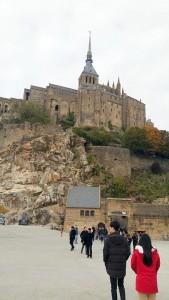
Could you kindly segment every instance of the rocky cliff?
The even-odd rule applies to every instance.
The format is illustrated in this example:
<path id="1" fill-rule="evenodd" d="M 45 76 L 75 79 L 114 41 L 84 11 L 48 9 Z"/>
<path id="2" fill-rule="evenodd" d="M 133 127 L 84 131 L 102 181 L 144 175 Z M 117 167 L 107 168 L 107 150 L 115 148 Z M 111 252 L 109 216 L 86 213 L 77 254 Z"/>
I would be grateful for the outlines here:
<path id="1" fill-rule="evenodd" d="M 46 134 L 26 134 L 19 140 L 10 144 L 4 149 L 1 144 L 0 155 L 0 204 L 8 208 L 7 219 L 8 223 L 16 222 L 23 214 L 27 216 L 30 222 L 34 224 L 40 224 L 55 223 L 60 224 L 63 222 L 66 199 L 68 190 L 70 186 L 82 183 L 89 182 L 91 171 L 91 166 L 89 166 L 86 158 L 86 154 L 84 146 L 84 141 L 71 133 L 64 133 L 61 128 L 57 128 L 54 132 Z"/>

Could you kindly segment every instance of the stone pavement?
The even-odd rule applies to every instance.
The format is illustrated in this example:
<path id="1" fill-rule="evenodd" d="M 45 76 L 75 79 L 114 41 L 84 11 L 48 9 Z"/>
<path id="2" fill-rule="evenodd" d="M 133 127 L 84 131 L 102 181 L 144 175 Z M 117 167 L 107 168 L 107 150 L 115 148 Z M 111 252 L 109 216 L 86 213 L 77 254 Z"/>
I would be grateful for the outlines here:
<path id="1" fill-rule="evenodd" d="M 80 253 L 80 242 L 76 247 L 75 251 L 71 253 L 68 241 L 68 235 L 64 233 L 62 238 L 59 232 L 50 230 L 46 227 L 34 226 L 27 226 L 10 225 L 6 226 L 0 226 L 0 300 L 78 300 L 111 300 L 109 278 L 106 274 L 102 258 L 102 246 L 100 242 L 96 241 L 93 248 L 93 259 L 87 259 L 85 255 Z M 160 251 L 162 264 L 159 274 L 159 284 L 160 292 L 157 299 L 162 300 L 169 300 L 168 288 L 169 282 L 169 242 L 154 242 L 154 244 Z M 136 300 L 137 296 L 134 289 L 134 280 L 135 276 L 128 265 L 128 270 L 125 282 L 126 286 L 127 300 Z"/>

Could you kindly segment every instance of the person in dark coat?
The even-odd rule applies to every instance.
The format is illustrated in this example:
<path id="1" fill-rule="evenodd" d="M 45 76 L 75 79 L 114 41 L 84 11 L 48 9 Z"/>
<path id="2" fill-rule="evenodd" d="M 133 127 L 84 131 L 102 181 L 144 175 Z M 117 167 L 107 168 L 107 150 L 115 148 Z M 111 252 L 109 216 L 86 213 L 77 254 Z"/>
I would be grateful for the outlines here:
<path id="1" fill-rule="evenodd" d="M 85 226 L 80 234 L 81 242 L 82 244 L 81 253 L 83 253 L 83 250 L 86 245 L 86 238 L 88 231 L 87 233 L 87 229 L 86 226 Z"/>
<path id="2" fill-rule="evenodd" d="M 71 249 L 71 251 L 74 250 L 74 243 L 76 234 L 76 230 L 75 230 L 74 226 L 72 226 L 69 234 Z"/>
<path id="3" fill-rule="evenodd" d="M 86 237 L 86 254 L 88 259 L 89 257 L 92 258 L 92 249 L 93 239 L 93 235 L 91 229 L 92 228 L 88 228 L 87 234 Z"/>
<path id="4" fill-rule="evenodd" d="M 121 236 L 119 232 L 120 226 L 119 222 L 115 221 L 114 221 L 110 223 L 110 235 L 105 239 L 103 251 L 103 258 L 106 268 L 107 273 L 110 277 L 112 300 L 117 300 L 117 283 L 119 289 L 121 300 L 126 300 L 124 284 L 124 278 L 126 274 L 126 262 L 130 255 L 130 250 L 129 246 L 125 237 Z"/>

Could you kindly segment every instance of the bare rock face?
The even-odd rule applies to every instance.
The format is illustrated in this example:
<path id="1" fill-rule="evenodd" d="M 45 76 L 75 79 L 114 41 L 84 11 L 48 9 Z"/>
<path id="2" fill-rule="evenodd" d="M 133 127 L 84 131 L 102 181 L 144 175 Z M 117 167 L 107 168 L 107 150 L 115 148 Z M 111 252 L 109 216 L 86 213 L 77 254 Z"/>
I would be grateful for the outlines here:
<path id="1" fill-rule="evenodd" d="M 9 209 L 7 216 L 7 223 L 17 222 L 21 215 L 26 215 L 30 223 L 35 224 L 42 224 L 44 225 L 49 223 L 62 224 L 64 216 L 64 212 L 57 209 L 65 207 L 67 197 L 67 193 L 70 186 L 79 184 L 89 178 L 91 173 L 91 168 L 88 164 L 84 147 L 84 141 L 71 133 L 66 133 L 61 130 L 56 130 L 56 132 L 51 134 L 42 134 L 38 136 L 27 137 L 25 132 L 24 137 L 19 143 L 18 141 L 8 146 L 8 148 L 0 150 L 0 203 Z"/>

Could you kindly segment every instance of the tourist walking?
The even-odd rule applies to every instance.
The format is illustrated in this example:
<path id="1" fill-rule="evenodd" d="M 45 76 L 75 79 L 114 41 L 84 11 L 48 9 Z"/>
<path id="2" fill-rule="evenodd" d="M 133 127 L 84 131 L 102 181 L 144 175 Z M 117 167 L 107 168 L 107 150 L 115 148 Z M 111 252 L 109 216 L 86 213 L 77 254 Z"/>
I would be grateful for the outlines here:
<path id="1" fill-rule="evenodd" d="M 80 234 L 81 241 L 82 245 L 81 252 L 82 254 L 83 252 L 84 247 L 86 247 L 86 239 L 88 231 L 87 233 L 87 228 L 85 225 L 81 233 Z"/>
<path id="2" fill-rule="evenodd" d="M 76 225 L 75 229 L 76 233 L 75 238 L 75 244 L 79 243 L 78 242 L 78 227 Z"/>
<path id="3" fill-rule="evenodd" d="M 120 227 L 120 226 L 119 222 L 115 221 L 114 221 L 110 223 L 110 235 L 105 239 L 103 251 L 103 258 L 106 268 L 107 273 L 110 277 L 112 300 L 117 300 L 117 284 L 118 286 L 121 300 L 126 300 L 124 284 L 124 278 L 126 274 L 126 262 L 127 260 L 130 255 L 130 250 L 129 246 L 125 237 L 121 236 L 119 231 Z"/>
<path id="4" fill-rule="evenodd" d="M 157 251 L 152 245 L 149 235 L 145 234 L 143 234 L 140 239 L 138 244 L 135 248 L 134 252 L 131 259 L 131 267 L 136 274 L 136 290 L 138 293 L 138 299 L 141 300 L 155 300 L 156 298 L 156 293 L 158 293 L 157 276 L 157 272 L 160 266 L 160 259 L 159 255 Z"/>
<path id="5" fill-rule="evenodd" d="M 93 239 L 93 235 L 90 227 L 89 229 L 88 227 L 88 231 L 86 237 L 86 254 L 88 259 L 89 257 L 92 258 L 92 249 Z"/>
<path id="6" fill-rule="evenodd" d="M 74 249 L 74 243 L 76 234 L 76 230 L 75 230 L 74 226 L 72 226 L 69 234 L 71 249 L 72 252 Z"/>

